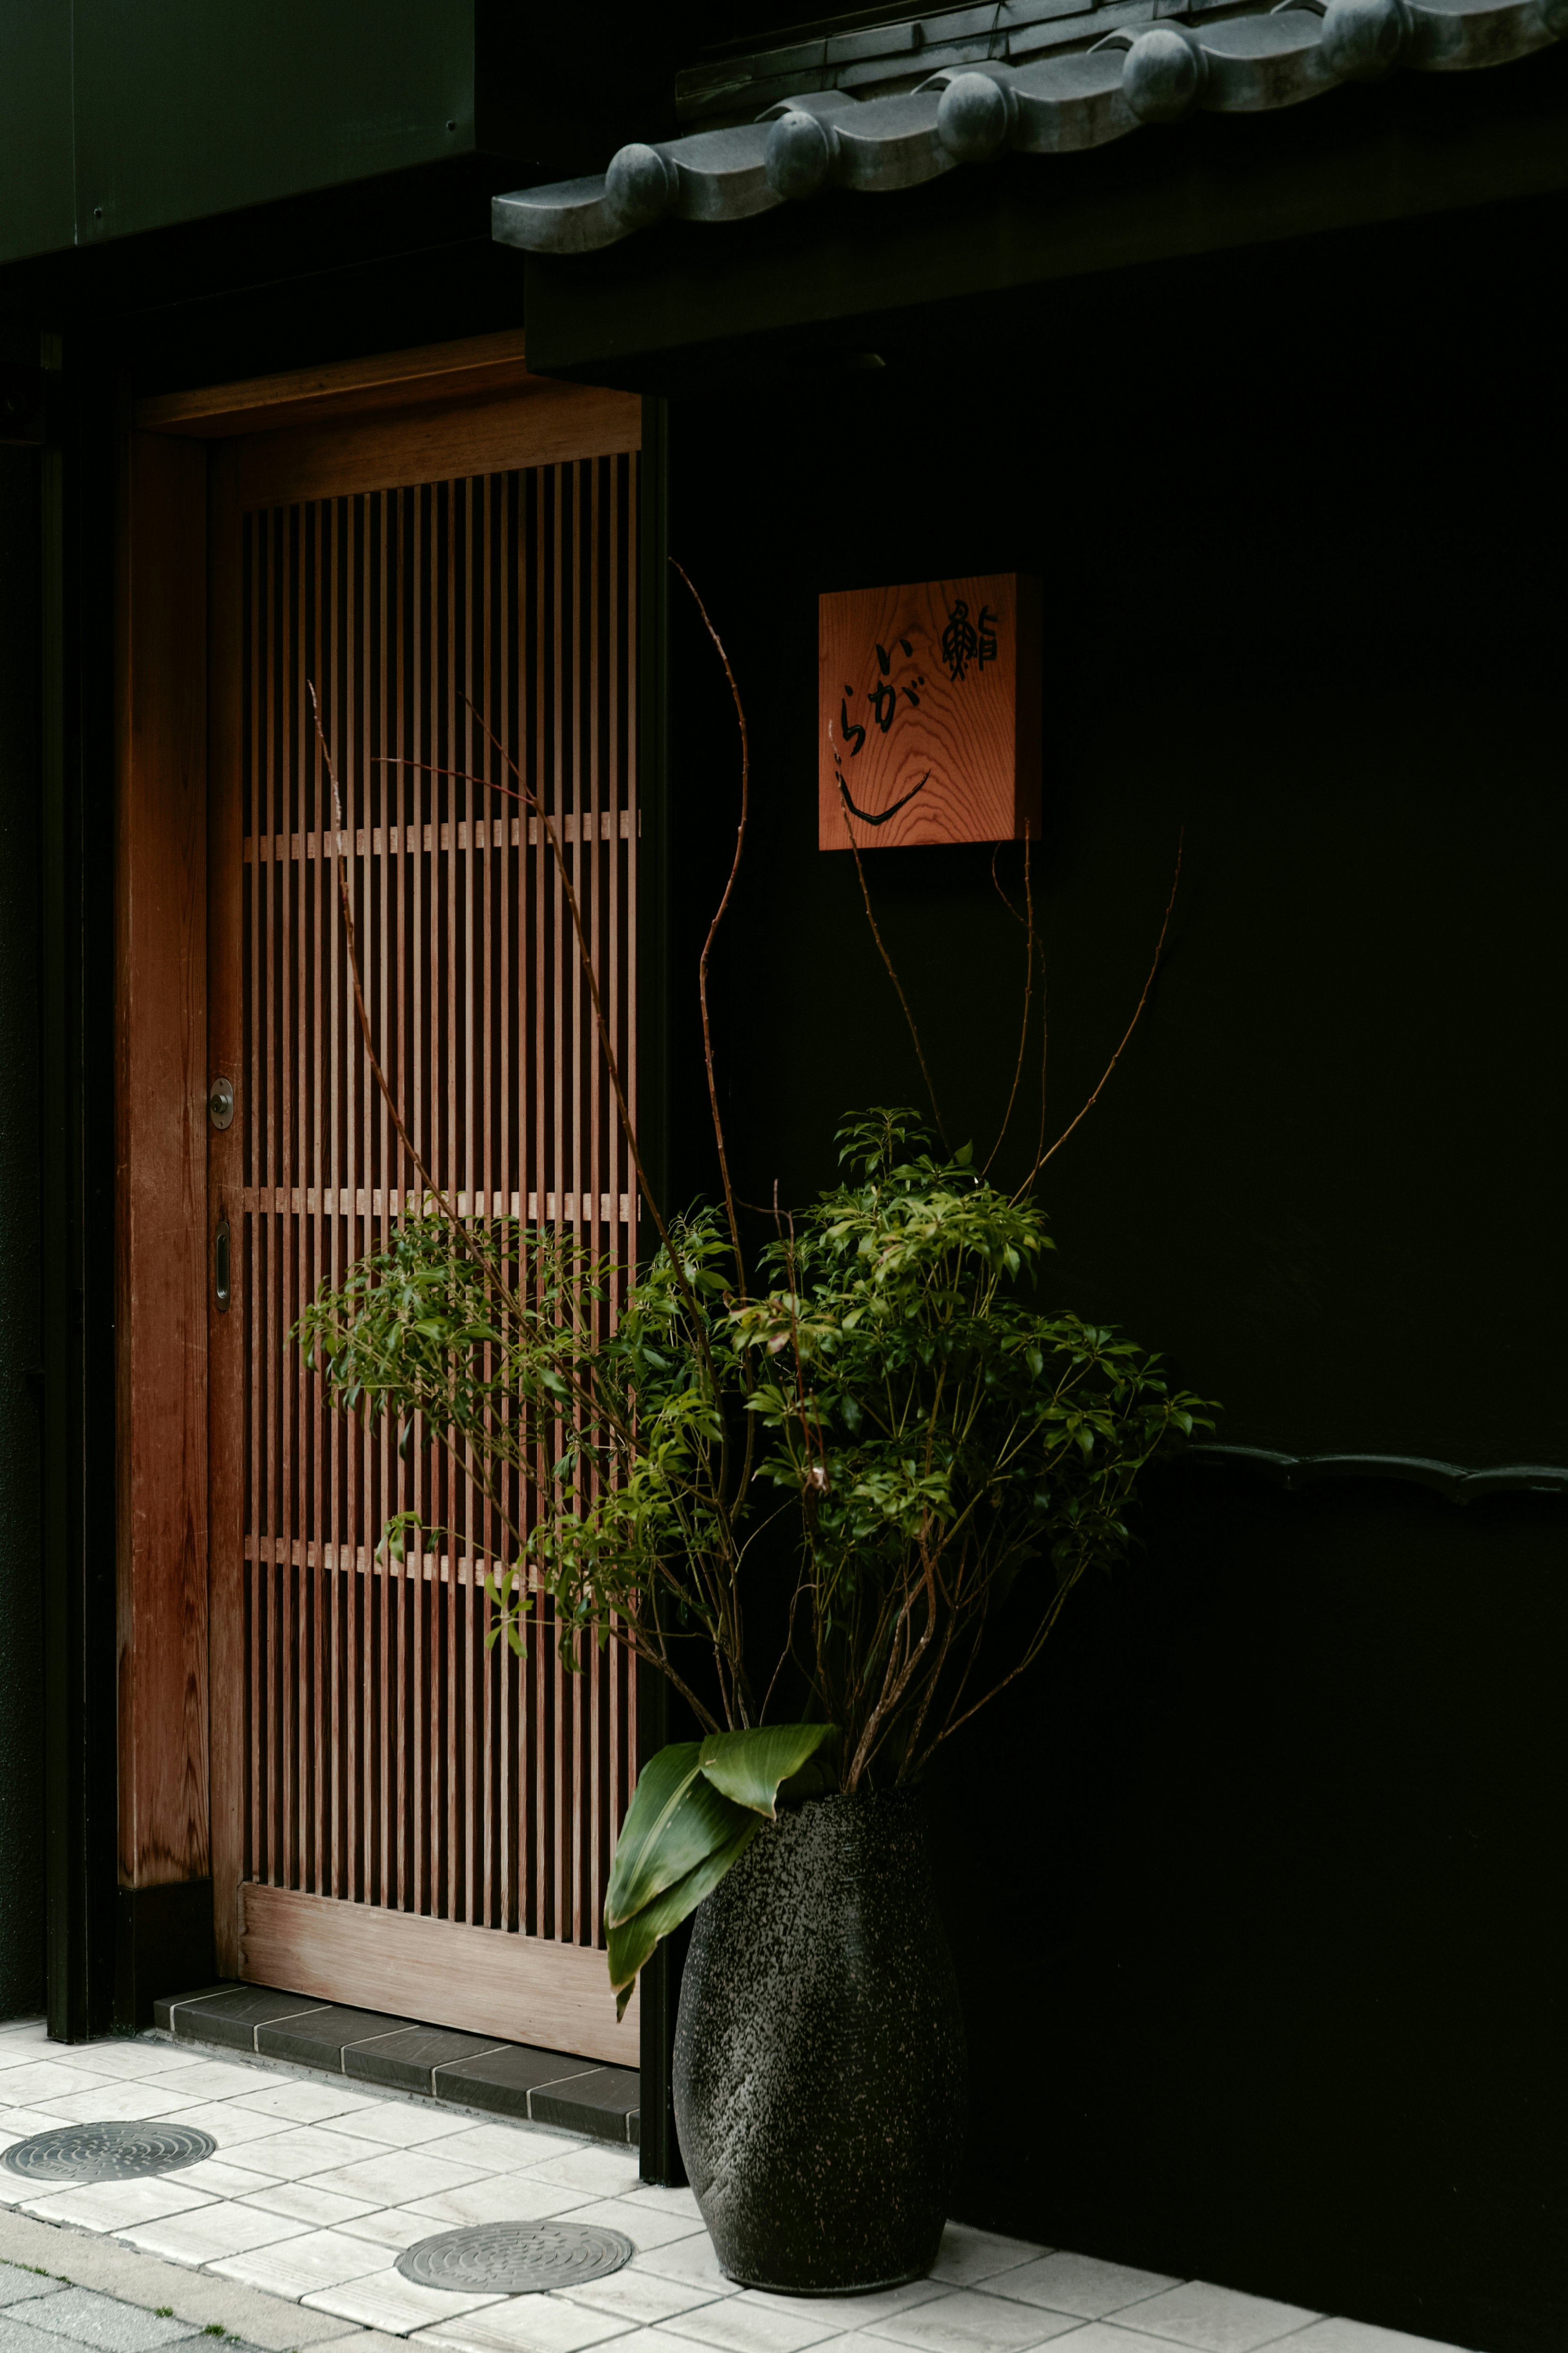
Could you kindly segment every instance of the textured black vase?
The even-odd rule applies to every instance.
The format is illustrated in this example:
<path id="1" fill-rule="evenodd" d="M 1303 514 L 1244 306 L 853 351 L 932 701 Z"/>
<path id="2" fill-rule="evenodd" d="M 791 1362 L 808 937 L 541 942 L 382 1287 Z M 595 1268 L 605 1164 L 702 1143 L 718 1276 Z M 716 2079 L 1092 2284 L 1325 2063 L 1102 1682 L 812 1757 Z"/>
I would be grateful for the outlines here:
<path id="1" fill-rule="evenodd" d="M 722 2270 L 742 2284 L 799 2295 L 866 2291 L 924 2275 L 935 2258 L 963 2147 L 967 2096 L 966 2051 L 952 1958 L 935 1905 L 921 1810 L 917 1798 L 900 1792 L 816 1799 L 766 1825 L 697 1914 L 681 1989 L 674 2056 L 674 2107 L 682 2156 Z"/>

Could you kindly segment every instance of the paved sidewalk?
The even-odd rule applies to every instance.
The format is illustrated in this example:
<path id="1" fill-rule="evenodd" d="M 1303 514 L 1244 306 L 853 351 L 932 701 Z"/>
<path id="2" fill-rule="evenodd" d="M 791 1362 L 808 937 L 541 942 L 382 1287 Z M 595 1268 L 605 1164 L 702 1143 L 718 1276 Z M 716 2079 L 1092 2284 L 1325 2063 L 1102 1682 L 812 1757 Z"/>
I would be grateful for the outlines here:
<path id="1" fill-rule="evenodd" d="M 397 2338 L 461 2353 L 578 2353 L 599 2344 L 624 2353 L 1023 2353 L 1058 2339 L 1075 2353 L 1432 2353 L 1430 2342 L 1237 2292 L 950 2225 L 932 2276 L 899 2290 L 856 2298 L 789 2298 L 738 2289 L 721 2274 L 691 2193 L 642 2185 L 634 2151 L 364 2088 L 262 2060 L 194 2061 L 189 2048 L 156 2035 L 61 2047 L 35 2024 L 0 2029 L 0 2147 L 61 2123 L 159 2117 L 202 2128 L 217 2143 L 214 2158 L 156 2178 L 48 2190 L 1 2170 L 0 2255 L 67 2275 L 75 2302 L 5 2272 L 0 2353 L 62 2353 L 62 2335 L 113 2353 L 155 2353 L 205 2328 L 278 2353 L 395 2353 Z M 446 2228 L 567 2214 L 624 2232 L 637 2251 L 624 2270 L 597 2281 L 533 2296 L 457 2295 L 419 2286 L 395 2270 L 397 2252 Z"/>
<path id="2" fill-rule="evenodd" d="M 96 2353 L 163 2353 L 163 2348 L 181 2344 L 193 2353 L 216 2353 L 216 2339 L 223 2339 L 226 2353 L 261 2353 L 216 2324 L 200 2327 L 176 2316 L 172 2306 L 152 2308 L 89 2290 L 42 2269 L 0 2260 L 0 2353 L 68 2353 L 71 2346 L 93 2348 Z"/>

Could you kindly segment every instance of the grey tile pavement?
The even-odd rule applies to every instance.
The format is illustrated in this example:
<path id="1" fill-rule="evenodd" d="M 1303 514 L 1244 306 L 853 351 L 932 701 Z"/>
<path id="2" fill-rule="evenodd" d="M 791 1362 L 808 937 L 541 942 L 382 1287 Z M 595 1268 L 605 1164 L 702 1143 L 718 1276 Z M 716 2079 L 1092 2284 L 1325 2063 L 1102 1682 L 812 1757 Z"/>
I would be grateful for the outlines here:
<path id="1" fill-rule="evenodd" d="M 228 2353 L 388 2353 L 411 2340 L 443 2353 L 1026 2353 L 1049 2344 L 1081 2353 L 1449 2353 L 1430 2342 L 1194 2279 L 1182 2279 L 952 2223 L 930 2279 L 863 2298 L 792 2298 L 741 2289 L 721 2273 L 692 2193 L 643 2186 L 635 2148 L 496 2116 L 360 2077 L 334 2082 L 241 2049 L 212 2060 L 161 2034 L 82 2046 L 48 2045 L 37 2022 L 0 2031 L 0 2147 L 66 2118 L 171 2116 L 210 2132 L 217 2151 L 199 2164 L 149 2179 L 48 2188 L 0 2170 L 0 2353 L 63 2353 L 68 2342 L 110 2353 L 214 2353 L 220 2333 Z M 633 2241 L 632 2260 L 609 2279 L 531 2296 L 457 2295 L 408 2282 L 394 2267 L 400 2249 L 447 2228 L 561 2215 L 611 2224 Z"/>
<path id="2" fill-rule="evenodd" d="M 11 2308 L 32 2326 L 78 2344 L 101 2348 L 103 2353 L 151 2353 L 193 2333 L 189 2324 L 75 2284 L 37 2299 L 33 2306 Z"/>

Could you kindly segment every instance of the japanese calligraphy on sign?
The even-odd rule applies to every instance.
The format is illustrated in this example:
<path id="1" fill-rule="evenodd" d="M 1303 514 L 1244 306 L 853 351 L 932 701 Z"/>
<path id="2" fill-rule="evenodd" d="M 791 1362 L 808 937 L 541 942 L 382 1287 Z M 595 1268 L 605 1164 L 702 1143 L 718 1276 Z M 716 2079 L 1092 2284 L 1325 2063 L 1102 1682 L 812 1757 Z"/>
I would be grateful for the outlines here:
<path id="1" fill-rule="evenodd" d="M 825 849 L 914 845 L 1039 837 L 1040 629 L 1038 582 L 1010 575 L 823 595 L 819 607 L 819 847 Z"/>

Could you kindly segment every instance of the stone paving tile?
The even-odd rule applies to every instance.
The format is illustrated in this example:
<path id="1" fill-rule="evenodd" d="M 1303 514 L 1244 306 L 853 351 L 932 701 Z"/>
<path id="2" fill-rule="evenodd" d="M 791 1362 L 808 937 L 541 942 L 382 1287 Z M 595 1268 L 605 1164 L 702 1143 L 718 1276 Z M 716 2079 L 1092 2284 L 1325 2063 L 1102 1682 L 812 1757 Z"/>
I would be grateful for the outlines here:
<path id="1" fill-rule="evenodd" d="M 580 2189 L 603 2198 L 623 2195 L 636 2187 L 639 2179 L 637 2152 L 594 2147 L 573 2150 L 526 2167 L 536 2178 L 569 2189 Z"/>
<path id="2" fill-rule="evenodd" d="M 312 2347 L 312 2353 L 403 2353 L 405 2340 L 372 2331 L 352 2328 L 344 2334 L 320 2341 Z"/>
<path id="3" fill-rule="evenodd" d="M 577 2211 L 594 2201 L 590 2193 L 537 2181 L 528 2174 L 489 2175 L 455 2189 L 410 2202 L 407 2210 L 426 2219 L 433 2232 L 437 2227 L 458 2228 L 506 2220 L 538 2221 Z"/>
<path id="4" fill-rule="evenodd" d="M 14 2311 L 0 2312 L 0 2353 L 59 2353 L 60 2339 L 43 2331 L 16 2317 Z"/>
<path id="5" fill-rule="evenodd" d="M 55 2295 L 45 2296 L 26 2309 L 28 2323 L 58 2337 L 102 2349 L 104 2353 L 148 2353 L 193 2334 L 189 2322 L 160 2316 L 139 2306 L 74 2285 Z"/>
<path id="6" fill-rule="evenodd" d="M 546 2294 L 510 2298 L 466 2316 L 421 2330 L 416 2344 L 457 2348 L 457 2353 L 577 2353 L 588 2345 L 628 2342 L 627 2323 Z"/>
<path id="7" fill-rule="evenodd" d="M 521 2171 L 584 2149 L 581 2142 L 563 2140 L 562 2135 L 523 2123 L 464 2125 L 447 2109 L 448 2136 L 442 2152 L 460 2161 L 470 2161 L 495 2170 Z M 627 2179 L 636 2179 L 636 2161 L 623 2169 Z"/>
<path id="8" fill-rule="evenodd" d="M 192 2063 L 190 2052 L 174 2045 L 142 2037 L 112 2037 L 86 2046 L 76 2046 L 91 2052 L 88 2063 L 95 2075 L 125 2079 L 152 2077 L 177 2069 L 188 2068 Z M 68 2047 L 57 2044 L 51 2047 L 58 2053 Z M 0 2054 L 0 2069 L 7 2063 Z"/>
<path id="9" fill-rule="evenodd" d="M 1255 2349 L 1298 2330 L 1319 2316 L 1303 2308 L 1247 2295 L 1194 2279 L 1128 2306 L 1117 2317 L 1129 2327 L 1194 2348 L 1194 2353 L 1255 2353 Z"/>
<path id="10" fill-rule="evenodd" d="M 1052 2252 L 1035 2243 L 1010 2239 L 951 2221 L 946 2226 L 931 2277 L 953 2285 L 972 2286 Z"/>
<path id="11" fill-rule="evenodd" d="M 1090 2319 L 1100 2318 L 1181 2283 L 1171 2277 L 1062 2251 L 1047 2253 L 1039 2260 L 1012 2267 L 979 2284 L 984 2292 Z"/>
<path id="12" fill-rule="evenodd" d="M 638 2181 L 636 2194 L 662 2211 L 689 2213 L 696 2222 L 700 2222 L 700 2213 L 694 2192 L 689 2188 L 673 2189 Z"/>
<path id="13" fill-rule="evenodd" d="M 830 2319 L 809 2320 L 794 2312 L 780 2312 L 767 2308 L 772 2300 L 760 2298 L 751 2303 L 738 2295 L 719 2298 L 689 2310 L 665 2324 L 673 2334 L 695 2343 L 721 2349 L 721 2353 L 797 2353 L 838 2333 L 836 2323 Z"/>
<path id="14" fill-rule="evenodd" d="M 272 2178 L 235 2163 L 229 2158 L 214 2156 L 177 2169 L 180 2186 L 195 2189 L 216 2198 L 231 2200 L 242 2198 L 272 2186 Z"/>
<path id="15" fill-rule="evenodd" d="M 388 2260 L 385 2250 L 368 2241 L 354 2238 L 336 2230 L 318 2230 L 280 2242 L 273 2247 L 215 2262 L 211 2267 L 215 2273 L 294 2300 L 385 2267 Z"/>
<path id="16" fill-rule="evenodd" d="M 1079 2329 L 1082 2324 L 1074 2316 L 1049 2312 L 960 2288 L 951 2294 L 868 2326 L 865 2335 L 916 2348 L 918 2353 L 1023 2353 L 1025 2348 Z"/>
<path id="17" fill-rule="evenodd" d="M 1450 2353 L 1450 2349 L 1433 2340 L 1342 2317 L 1325 2317 L 1279 2341 L 1282 2353 Z"/>
<path id="18" fill-rule="evenodd" d="M 633 2260 L 638 2269 L 679 2281 L 711 2287 L 716 2295 L 732 2295 L 740 2292 L 737 2285 L 723 2275 L 706 2230 L 692 2236 L 639 2253 Z"/>
<path id="19" fill-rule="evenodd" d="M 62 2283 L 32 2268 L 8 2263 L 0 2263 L 0 2307 L 8 2306 L 18 2302 L 58 2292 Z"/>
<path id="20" fill-rule="evenodd" d="M 845 2331 L 864 2330 L 874 2322 L 889 2318 L 943 2296 L 949 2292 L 929 2278 L 864 2295 L 847 2296 L 795 2297 L 752 2290 L 740 2291 L 742 2301 L 754 2302 L 761 2298 L 767 2308 L 787 2310 L 808 2319 L 822 2316 L 832 2320 Z"/>
<path id="21" fill-rule="evenodd" d="M 54 2128 L 65 2120 L 54 2112 L 15 2107 L 0 2109 L 0 2148 L 13 2145 L 17 2141 Z M 25 2192 L 25 2185 L 20 2177 L 10 2175 L 0 2168 L 0 2201 L 17 2203 Z"/>
<path id="22" fill-rule="evenodd" d="M 266 2136 L 246 2143 L 242 2161 L 246 2168 L 277 2179 L 298 2179 L 340 2168 L 365 2154 L 365 2144 L 327 2126 L 276 2128 L 276 2120 L 267 2120 L 274 2127 Z M 376 2203 L 397 2202 L 383 2197 Z"/>
<path id="23" fill-rule="evenodd" d="M 361 2154 L 358 2161 L 340 2165 L 320 2176 L 322 2187 L 386 2206 L 399 2205 L 458 2188 L 482 2176 L 489 2168 L 474 2164 L 461 2165 L 441 2156 L 399 2149 L 367 2157 Z"/>
<path id="24" fill-rule="evenodd" d="M 133 2246 L 168 2261 L 200 2267 L 220 2258 L 240 2254 L 305 2232 L 308 2224 L 237 2203 L 223 2202 L 126 2230 L 120 2234 Z"/>
<path id="25" fill-rule="evenodd" d="M 661 2212 L 643 2203 L 637 2196 L 602 2200 L 572 2210 L 574 2222 L 593 2223 L 624 2232 L 639 2251 L 658 2247 L 704 2232 L 700 2218 L 695 2221 L 686 2214 Z"/>
<path id="26" fill-rule="evenodd" d="M 469 2137 L 452 2112 L 444 2113 L 425 2102 L 384 2098 L 365 2102 L 362 2107 L 339 2118 L 338 2128 L 350 2136 L 386 2146 L 413 2147 L 437 2141 L 467 2140 Z M 508 2155 L 498 2161 L 508 2163 L 515 2161 Z"/>
<path id="27" fill-rule="evenodd" d="M 408 2247 L 437 2234 L 427 2219 L 413 2213 L 406 2208 L 390 2208 L 372 2211 L 341 2226 L 348 2234 L 400 2253 Z"/>
<path id="28" fill-rule="evenodd" d="M 615 2353 L 693 2353 L 694 2341 L 673 2333 L 673 2326 L 649 2326 L 612 2339 Z M 883 2353 L 883 2348 L 870 2344 L 870 2353 Z M 850 2340 L 834 2339 L 834 2353 L 840 2345 Z M 492 2353 L 491 2348 L 476 2348 L 476 2353 Z M 434 2342 L 437 2332 L 426 2332 Z M 414 2340 L 416 2344 L 425 2343 L 425 2336 Z M 492 2348 L 494 2353 L 505 2353 L 505 2348 Z"/>
<path id="29" fill-rule="evenodd" d="M 171 2071 L 162 2079 L 164 2088 L 184 2092 L 193 2104 L 203 2100 L 236 2098 L 259 2088 L 258 2071 L 254 2065 L 244 2065 L 227 2062 L 209 2060 L 188 2061 L 184 2067 Z"/>
<path id="30" fill-rule="evenodd" d="M 220 2149 L 234 2149 L 276 2135 L 279 2130 L 279 2119 L 274 2116 L 255 2113 L 237 2102 L 213 2101 L 179 2110 L 178 2121 L 183 2125 L 209 2133 Z"/>
<path id="31" fill-rule="evenodd" d="M 1060 2338 L 1060 2353 L 1171 2353 L 1170 2342 L 1137 2331 L 1125 2318 L 1115 2321 L 1092 2321 L 1076 2327 L 1071 2335 Z"/>
<path id="32" fill-rule="evenodd" d="M 301 2220 L 314 2229 L 335 2227 L 374 2211 L 374 2201 L 354 2199 L 321 2189 L 317 2180 L 309 2178 L 300 2181 L 281 2181 L 245 2193 L 243 2202 L 265 2211 Z"/>
<path id="33" fill-rule="evenodd" d="M 716 2299 L 713 2288 L 666 2278 L 629 2265 L 612 2274 L 555 2292 L 558 2295 L 631 2323 L 648 2327 Z"/>
<path id="34" fill-rule="evenodd" d="M 184 2187 L 176 2174 L 120 2181 L 105 2181 L 30 2195 L 24 2211 L 38 2219 L 98 2232 L 115 2232 L 213 2202 L 201 2192 Z"/>
<path id="35" fill-rule="evenodd" d="M 14 2069 L 0 2078 L 0 2088 L 7 2106 L 47 2107 L 52 2096 L 63 2098 L 83 2092 L 109 2080 L 81 2069 L 50 2061 L 39 2061 Z"/>
<path id="36" fill-rule="evenodd" d="M 362 2325 L 401 2336 L 434 2323 L 453 2319 L 500 2300 L 491 2295 L 463 2295 L 430 2289 L 405 2279 L 394 2270 L 387 2269 L 307 2297 L 304 2301 L 313 2308 L 359 2321 Z M 542 2298 L 520 2299 L 542 2303 Z"/>
<path id="37" fill-rule="evenodd" d="M 132 2120 L 166 2116 L 191 2105 L 181 2094 L 171 2091 L 167 2078 L 142 2080 L 102 2080 L 75 2093 L 51 2098 L 51 2112 L 63 2122 L 80 2123 L 111 2120 Z"/>
<path id="38" fill-rule="evenodd" d="M 284 2078 L 271 2082 L 265 2081 L 232 2103 L 237 2109 L 277 2119 L 280 2123 L 314 2124 L 336 2119 L 382 2105 L 375 2098 L 337 2084 Z"/>

